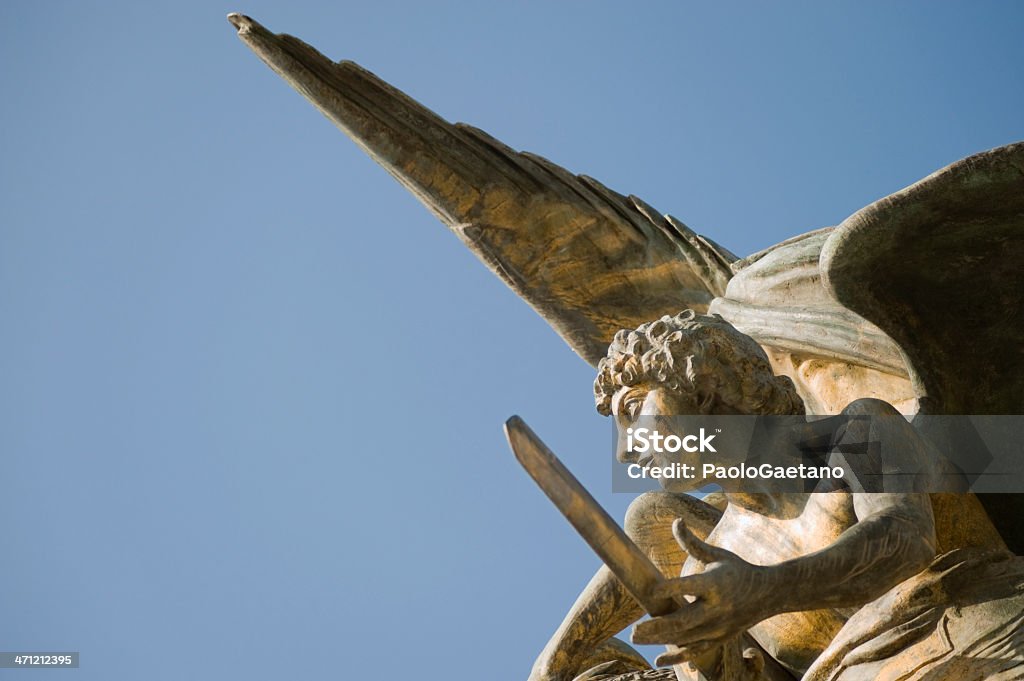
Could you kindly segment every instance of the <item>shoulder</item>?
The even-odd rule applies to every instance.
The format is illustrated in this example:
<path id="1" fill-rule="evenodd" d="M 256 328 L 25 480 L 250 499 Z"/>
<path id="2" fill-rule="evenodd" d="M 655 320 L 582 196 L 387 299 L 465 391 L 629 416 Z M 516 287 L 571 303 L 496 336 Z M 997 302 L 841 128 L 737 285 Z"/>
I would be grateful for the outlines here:
<path id="1" fill-rule="evenodd" d="M 894 406 L 883 400 L 875 398 L 860 398 L 850 403 L 842 410 L 841 414 L 845 416 L 903 416 Z"/>

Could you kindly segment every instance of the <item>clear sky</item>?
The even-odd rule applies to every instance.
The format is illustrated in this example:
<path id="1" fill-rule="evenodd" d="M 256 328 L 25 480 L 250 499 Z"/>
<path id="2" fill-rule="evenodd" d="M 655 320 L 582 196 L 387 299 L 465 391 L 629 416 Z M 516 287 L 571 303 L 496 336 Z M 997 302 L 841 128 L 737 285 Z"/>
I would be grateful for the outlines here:
<path id="1" fill-rule="evenodd" d="M 0 500 L 0 650 L 78 650 L 79 671 L 0 672 L 4 678 L 163 679 L 383 678 L 405 673 L 446 680 L 525 679 L 535 655 L 599 563 L 513 461 L 499 427 L 513 413 L 522 414 L 616 516 L 630 499 L 610 493 L 610 426 L 593 410 L 590 368 L 423 208 L 238 41 L 224 14 L 241 10 L 276 31 L 296 34 L 334 58 L 354 59 L 451 120 L 462 120 L 667 211 L 741 255 L 828 224 L 970 153 L 1024 139 L 1024 5 L 1015 2 L 649 3 L 433 3 L 290 1 L 56 2 L 0 2 L 0 457 L 4 485 Z"/>

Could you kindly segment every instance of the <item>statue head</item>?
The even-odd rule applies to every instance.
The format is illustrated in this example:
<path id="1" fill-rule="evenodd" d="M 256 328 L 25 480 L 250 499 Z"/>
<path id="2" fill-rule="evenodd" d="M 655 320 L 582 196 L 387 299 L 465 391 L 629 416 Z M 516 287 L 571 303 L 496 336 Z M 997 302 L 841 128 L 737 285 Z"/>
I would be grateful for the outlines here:
<path id="1" fill-rule="evenodd" d="M 767 355 L 755 341 L 718 316 L 701 316 L 689 309 L 673 317 L 666 316 L 632 330 L 619 330 L 599 366 L 594 386 L 597 409 L 601 414 L 615 416 L 618 434 L 617 457 L 621 463 L 664 466 L 673 462 L 696 466 L 699 454 L 683 450 L 671 455 L 630 448 L 628 435 L 635 428 L 644 428 L 649 418 L 654 417 L 668 433 L 683 438 L 687 431 L 696 432 L 678 418 L 658 419 L 691 415 L 792 415 L 805 413 L 803 404 L 790 378 L 773 374 Z M 704 485 L 703 478 L 662 480 L 665 489 L 684 492 Z"/>
<path id="2" fill-rule="evenodd" d="M 755 341 L 718 316 L 704 316 L 687 309 L 674 317 L 666 316 L 640 326 L 635 330 L 622 330 L 615 335 L 605 358 L 600 361 L 594 387 L 597 410 L 604 415 L 636 417 L 653 392 L 660 396 L 655 404 L 648 404 L 645 413 L 667 415 L 694 414 L 729 414 L 784 415 L 805 413 L 803 404 L 790 378 L 774 375 L 764 351 Z"/>

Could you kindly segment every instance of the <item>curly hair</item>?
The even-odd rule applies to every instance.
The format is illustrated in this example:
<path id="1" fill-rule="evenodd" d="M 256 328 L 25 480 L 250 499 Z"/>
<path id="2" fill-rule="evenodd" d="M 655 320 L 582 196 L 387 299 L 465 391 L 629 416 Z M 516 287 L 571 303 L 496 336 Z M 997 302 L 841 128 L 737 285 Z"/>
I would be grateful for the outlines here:
<path id="1" fill-rule="evenodd" d="M 636 330 L 621 330 L 615 336 L 605 357 L 598 363 L 598 374 L 594 384 L 595 399 L 598 412 L 606 416 L 611 414 L 611 398 L 620 388 L 646 382 L 657 383 L 681 394 L 692 394 L 702 406 L 713 399 L 742 413 L 771 415 L 803 414 L 804 405 L 789 377 L 774 375 L 765 352 L 753 339 L 742 333 L 718 315 L 703 316 L 687 309 L 674 317 L 667 316 L 639 326 Z"/>

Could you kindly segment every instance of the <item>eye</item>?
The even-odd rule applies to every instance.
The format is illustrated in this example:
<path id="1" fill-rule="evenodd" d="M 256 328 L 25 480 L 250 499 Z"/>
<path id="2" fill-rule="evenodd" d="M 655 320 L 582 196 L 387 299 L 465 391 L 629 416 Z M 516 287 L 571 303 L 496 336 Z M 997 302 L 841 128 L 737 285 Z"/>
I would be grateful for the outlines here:
<path id="1" fill-rule="evenodd" d="M 624 403 L 624 412 L 631 421 L 635 421 L 639 415 L 642 404 L 642 400 L 635 398 L 629 399 Z"/>

